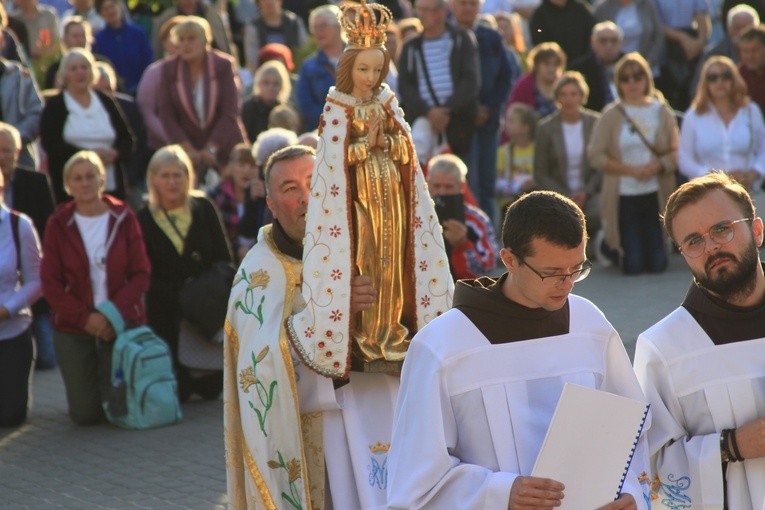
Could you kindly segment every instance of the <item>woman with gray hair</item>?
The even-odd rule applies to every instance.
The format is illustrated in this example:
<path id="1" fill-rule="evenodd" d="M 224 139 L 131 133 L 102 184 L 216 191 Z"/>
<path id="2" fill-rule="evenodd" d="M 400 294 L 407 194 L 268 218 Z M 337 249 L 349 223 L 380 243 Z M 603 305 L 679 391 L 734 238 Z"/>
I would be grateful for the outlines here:
<path id="1" fill-rule="evenodd" d="M 328 4 L 318 7 L 312 11 L 309 17 L 309 30 L 316 40 L 318 51 L 306 60 L 301 67 L 297 92 L 299 111 L 303 120 L 305 130 L 312 130 L 318 127 L 320 115 L 325 103 L 327 92 L 331 86 L 335 85 L 335 67 L 345 47 L 345 40 L 339 20 L 340 10 L 337 6 Z"/>
<path id="2" fill-rule="evenodd" d="M 180 145 L 171 145 L 159 149 L 150 160 L 147 170 L 148 205 L 138 212 L 138 219 L 142 229 L 149 259 L 153 268 L 150 288 L 146 298 L 148 322 L 154 331 L 167 342 L 172 351 L 178 384 L 179 399 L 184 402 L 195 392 L 206 399 L 216 399 L 222 390 L 222 369 L 198 377 L 179 361 L 179 339 L 182 316 L 180 305 L 180 292 L 187 280 L 197 277 L 218 262 L 231 263 L 232 259 L 230 248 L 218 213 L 212 202 L 202 195 L 193 191 L 194 173 L 191 160 Z"/>
<path id="3" fill-rule="evenodd" d="M 126 188 L 124 164 L 134 148 L 134 137 L 121 109 L 112 97 L 93 88 L 97 79 L 94 59 L 90 51 L 80 48 L 71 48 L 62 59 L 57 78 L 62 87 L 61 92 L 48 100 L 42 112 L 40 138 L 48 157 L 48 170 L 57 204 L 70 199 L 64 189 L 63 168 L 66 161 L 79 151 L 85 149 L 94 151 L 100 158 L 105 168 L 105 192 L 123 200 L 126 195 Z"/>

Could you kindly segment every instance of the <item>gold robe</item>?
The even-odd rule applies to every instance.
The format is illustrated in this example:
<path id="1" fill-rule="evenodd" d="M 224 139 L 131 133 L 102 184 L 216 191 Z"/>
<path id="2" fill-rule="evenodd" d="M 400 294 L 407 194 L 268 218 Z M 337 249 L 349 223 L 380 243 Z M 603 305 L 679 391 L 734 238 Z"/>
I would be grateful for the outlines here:
<path id="1" fill-rule="evenodd" d="M 372 276 L 372 284 L 377 293 L 376 301 L 369 310 L 360 313 L 352 333 L 355 341 L 354 352 L 365 361 L 381 360 L 396 361 L 403 360 L 409 343 L 408 330 L 401 322 L 405 298 L 404 260 L 408 226 L 406 204 L 402 184 L 400 166 L 410 162 L 409 148 L 406 137 L 401 133 L 380 102 L 374 99 L 355 106 L 348 148 L 349 171 L 353 186 L 355 241 L 355 262 L 360 274 Z M 373 112 L 383 120 L 383 129 L 387 149 L 368 149 L 368 120 Z"/>

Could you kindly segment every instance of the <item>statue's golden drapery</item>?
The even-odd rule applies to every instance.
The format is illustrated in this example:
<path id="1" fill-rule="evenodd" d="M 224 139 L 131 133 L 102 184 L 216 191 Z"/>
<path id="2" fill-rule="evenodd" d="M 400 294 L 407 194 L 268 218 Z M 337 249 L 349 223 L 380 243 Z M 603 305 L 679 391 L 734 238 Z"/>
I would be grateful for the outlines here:
<path id="1" fill-rule="evenodd" d="M 349 41 L 336 66 L 336 85 L 329 90 L 319 129 L 319 142 L 307 210 L 303 255 L 304 267 L 301 293 L 306 306 L 287 319 L 287 333 L 297 354 L 307 367 L 325 376 L 346 379 L 352 371 L 398 373 L 413 335 L 432 319 L 450 309 L 453 287 L 440 227 L 416 157 L 409 128 L 392 90 L 384 83 L 391 59 L 384 45 L 392 17 L 385 5 L 361 3 L 344 3 L 340 20 Z M 364 288 L 357 297 L 373 287 L 374 301 L 353 302 L 354 286 Z"/>
<path id="2" fill-rule="evenodd" d="M 350 128 L 350 142 L 348 148 L 348 163 L 354 191 L 354 224 L 356 235 L 356 251 L 355 262 L 360 274 L 369 275 L 378 294 L 378 299 L 371 309 L 360 313 L 352 333 L 356 344 L 353 352 L 364 361 L 379 360 L 398 361 L 403 359 L 408 346 L 408 330 L 402 323 L 402 312 L 404 304 L 404 252 L 408 228 L 406 221 L 406 201 L 403 195 L 400 165 L 409 163 L 410 157 L 407 140 L 387 113 L 380 102 L 373 99 L 354 106 L 354 116 Z M 373 116 L 381 119 L 386 149 L 369 148 L 368 139 L 370 120 Z"/>

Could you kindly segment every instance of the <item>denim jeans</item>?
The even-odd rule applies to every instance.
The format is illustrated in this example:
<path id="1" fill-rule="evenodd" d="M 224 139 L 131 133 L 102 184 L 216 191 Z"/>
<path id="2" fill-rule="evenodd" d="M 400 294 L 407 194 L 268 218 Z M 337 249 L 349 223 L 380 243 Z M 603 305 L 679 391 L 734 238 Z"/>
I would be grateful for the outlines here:
<path id="1" fill-rule="evenodd" d="M 497 173 L 497 155 L 499 139 L 499 121 L 491 118 L 481 127 L 476 130 L 468 159 L 466 163 L 468 167 L 468 183 L 478 202 L 479 207 L 487 214 L 493 225 L 496 221 L 495 185 Z"/>
<path id="2" fill-rule="evenodd" d="M 43 313 L 34 312 L 33 317 L 32 330 L 35 342 L 37 353 L 37 360 L 36 367 L 42 369 L 48 369 L 56 367 L 57 363 L 56 355 L 53 340 L 53 332 L 50 315 L 50 311 Z"/>
<path id="3" fill-rule="evenodd" d="M 659 216 L 658 193 L 650 193 L 645 195 L 625 196 L 619 196 L 619 229 L 621 244 L 624 254 L 622 260 L 622 270 L 624 274 L 638 274 L 644 271 L 653 272 L 663 272 L 666 268 L 668 263 Z"/>

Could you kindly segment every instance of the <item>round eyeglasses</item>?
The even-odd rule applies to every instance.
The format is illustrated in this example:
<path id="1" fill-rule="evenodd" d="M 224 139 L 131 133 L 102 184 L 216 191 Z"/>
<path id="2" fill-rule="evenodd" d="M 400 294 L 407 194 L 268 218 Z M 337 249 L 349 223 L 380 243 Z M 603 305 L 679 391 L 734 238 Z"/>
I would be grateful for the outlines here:
<path id="1" fill-rule="evenodd" d="M 718 245 L 723 245 L 729 243 L 734 239 L 735 231 L 735 225 L 742 222 L 752 221 L 752 218 L 745 218 L 737 220 L 721 222 L 712 226 L 705 234 L 692 234 L 686 237 L 679 246 L 680 253 L 690 258 L 694 258 L 698 257 L 705 251 L 706 247 L 705 237 L 709 237 L 712 241 Z"/>
<path id="2" fill-rule="evenodd" d="M 541 279 L 543 285 L 553 287 L 557 287 L 563 284 L 567 279 L 571 279 L 572 283 L 576 283 L 582 281 L 589 275 L 592 268 L 592 263 L 588 260 L 584 261 L 581 268 L 570 273 L 545 275 L 541 273 L 530 265 L 524 260 L 519 258 L 520 262 L 527 267 Z"/>

